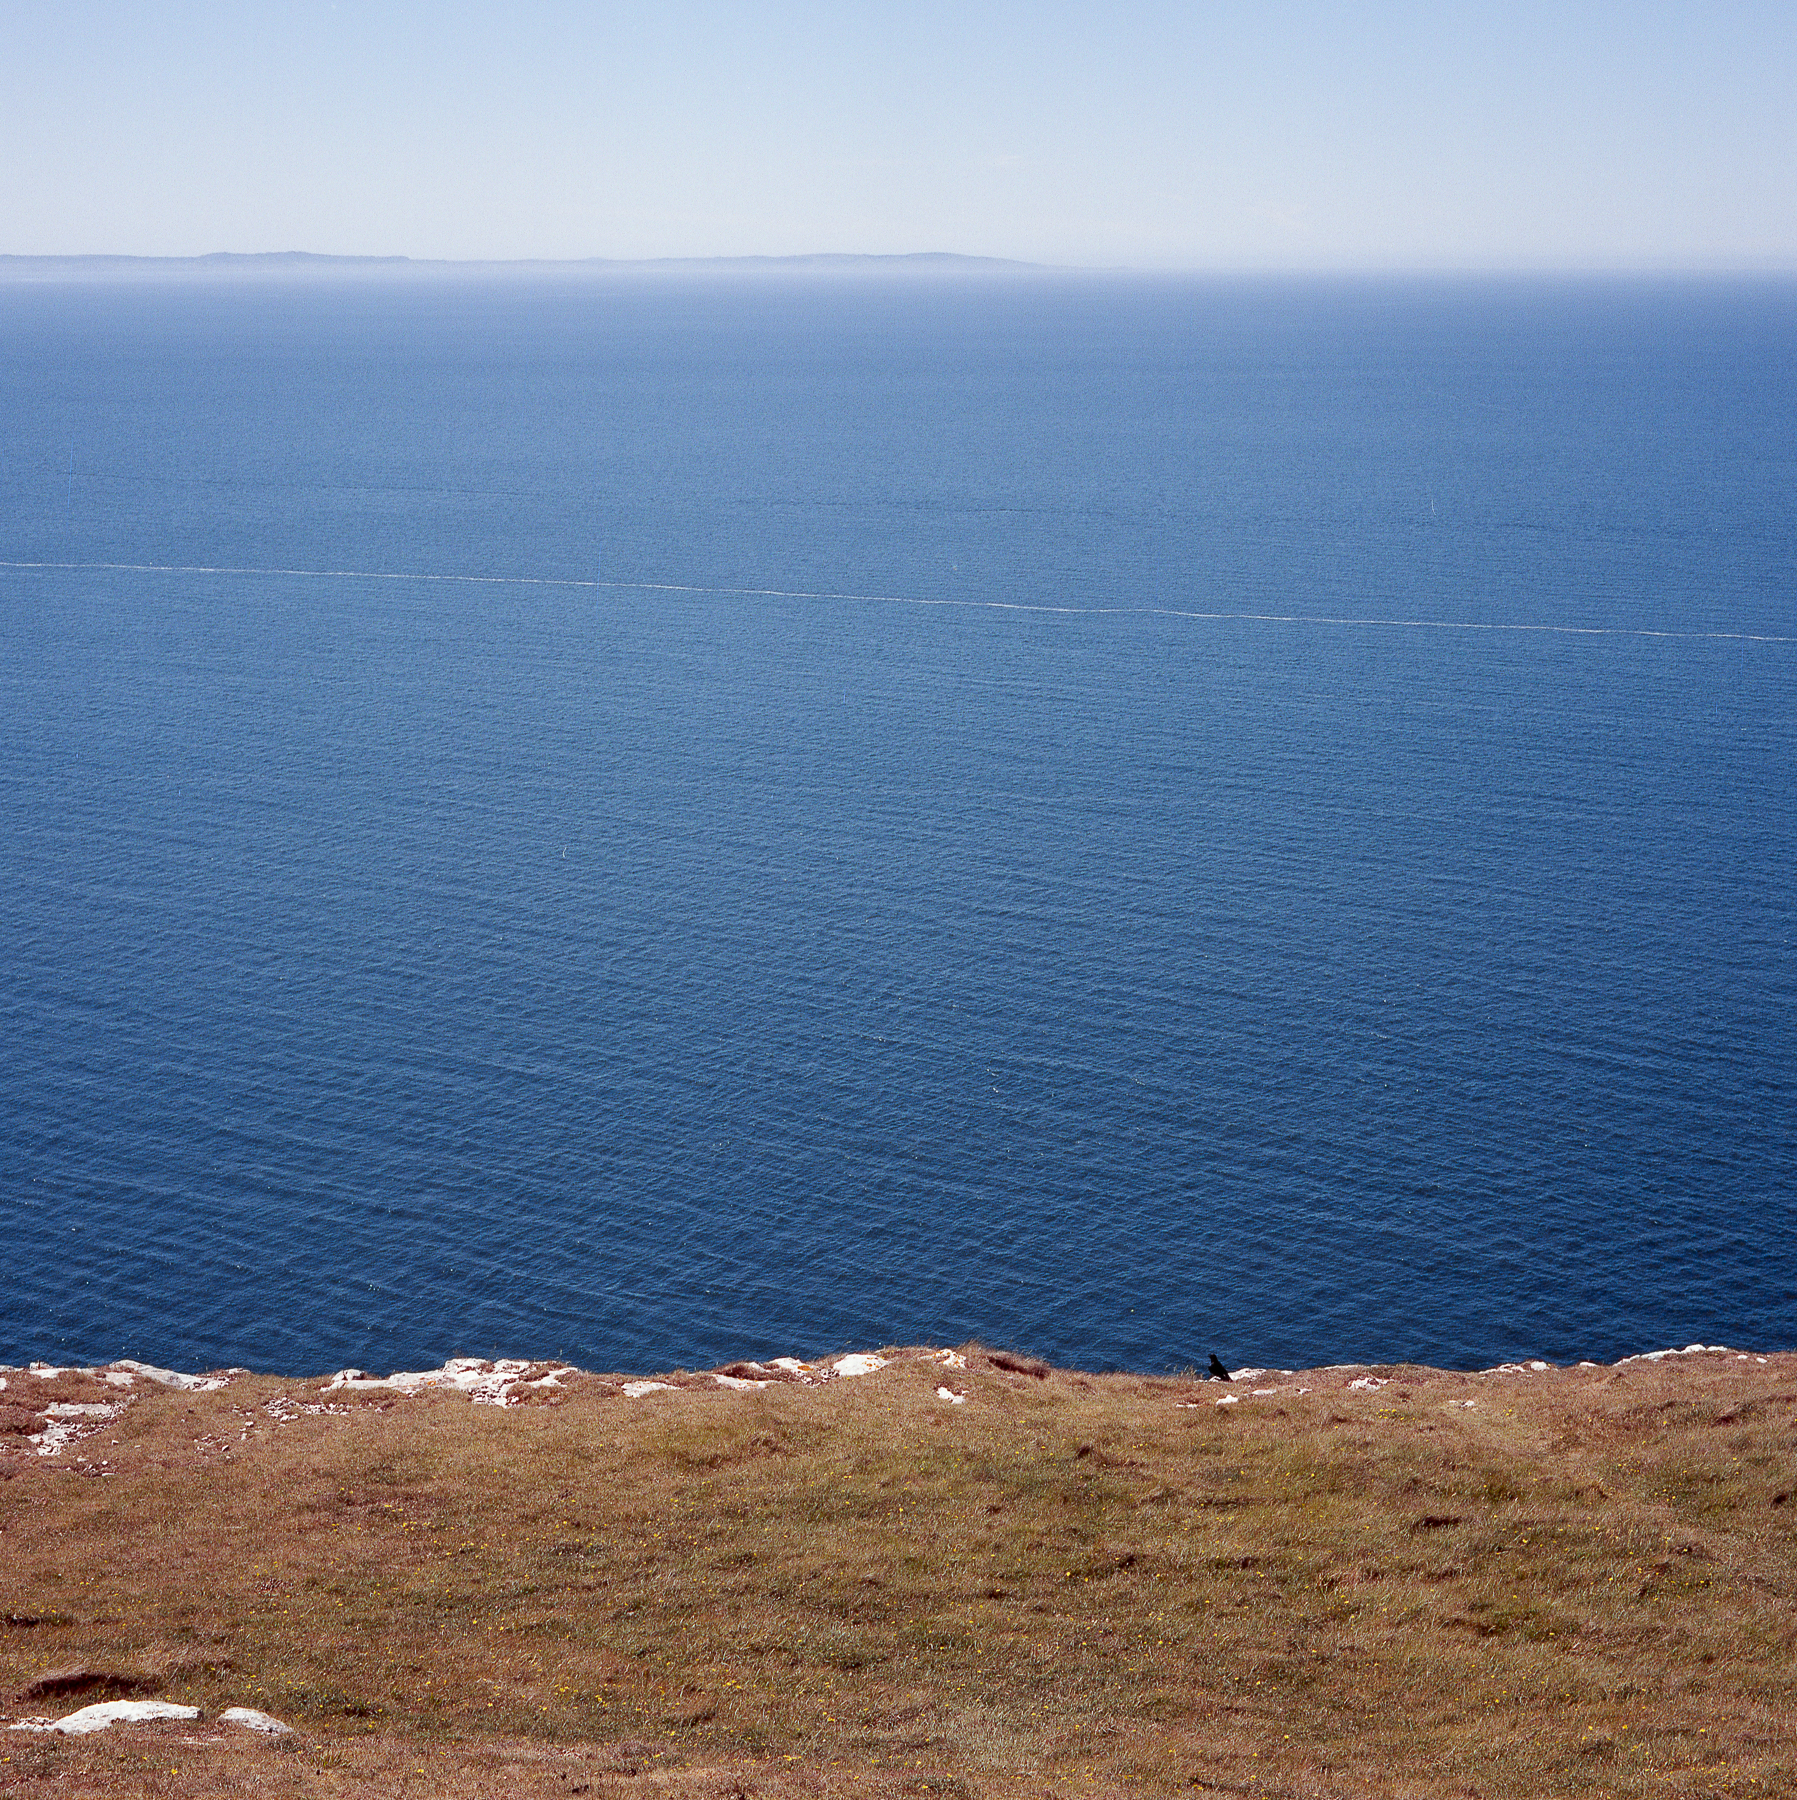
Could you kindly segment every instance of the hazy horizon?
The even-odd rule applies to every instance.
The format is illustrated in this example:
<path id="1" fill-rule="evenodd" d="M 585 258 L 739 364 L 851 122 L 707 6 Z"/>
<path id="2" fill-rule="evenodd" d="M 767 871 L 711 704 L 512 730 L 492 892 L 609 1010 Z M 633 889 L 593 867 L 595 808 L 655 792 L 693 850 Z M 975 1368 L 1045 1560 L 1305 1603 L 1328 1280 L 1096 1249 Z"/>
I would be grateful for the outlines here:
<path id="1" fill-rule="evenodd" d="M 746 253 L 651 257 L 421 257 L 389 252 L 337 253 L 282 249 L 250 252 L 219 250 L 181 255 L 99 252 L 24 254 L 0 251 L 0 278 L 55 267 L 99 276 L 163 270 L 227 279 L 235 273 L 270 278 L 305 274 L 428 275 L 459 272 L 525 275 L 532 272 L 603 275 L 706 273 L 856 275 L 894 274 L 924 280 L 958 275 L 991 280 L 1057 277 L 1234 284 L 1515 283 L 1797 282 L 1797 264 L 1552 265 L 1492 264 L 1156 266 L 1056 263 L 943 251 Z"/>
<path id="2" fill-rule="evenodd" d="M 302 253 L 491 262 L 945 254 L 1148 273 L 1749 273 L 1797 270 L 1796 13 L 1758 0 L 1695 8 L 1598 0 L 1491 10 L 1397 0 L 1355 12 L 1309 0 L 1251 8 L 1136 0 L 1114 9 L 996 4 L 971 14 L 926 0 L 898 16 L 787 0 L 773 6 L 682 0 L 649 16 L 543 0 L 507 10 L 386 0 L 356 9 L 286 0 L 252 12 L 213 0 L 175 0 L 150 12 L 97 0 L 73 32 L 60 16 L 2 1 L 10 31 L 0 82 L 0 253 L 44 256 Z"/>

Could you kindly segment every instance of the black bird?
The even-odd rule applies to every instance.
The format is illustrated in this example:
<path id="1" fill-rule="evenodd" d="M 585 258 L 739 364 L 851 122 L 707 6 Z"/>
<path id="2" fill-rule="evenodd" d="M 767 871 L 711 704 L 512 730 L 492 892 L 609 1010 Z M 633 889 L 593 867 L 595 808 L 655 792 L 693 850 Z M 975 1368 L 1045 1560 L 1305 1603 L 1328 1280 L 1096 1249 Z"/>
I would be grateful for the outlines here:
<path id="1" fill-rule="evenodd" d="M 1209 1357 L 1209 1375 L 1213 1378 L 1227 1381 L 1231 1379 L 1230 1371 L 1213 1352 Z"/>

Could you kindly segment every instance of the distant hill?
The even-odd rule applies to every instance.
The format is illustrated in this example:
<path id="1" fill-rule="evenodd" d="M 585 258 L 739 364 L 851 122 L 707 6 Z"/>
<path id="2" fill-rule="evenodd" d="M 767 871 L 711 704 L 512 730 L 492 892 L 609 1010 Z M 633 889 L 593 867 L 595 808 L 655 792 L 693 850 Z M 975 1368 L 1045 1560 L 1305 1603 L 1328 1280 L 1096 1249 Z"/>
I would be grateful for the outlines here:
<path id="1" fill-rule="evenodd" d="M 112 255 L 36 256 L 0 254 L 0 280 L 311 275 L 458 276 L 686 274 L 701 275 L 727 273 L 868 275 L 873 274 L 1018 274 L 1050 272 L 1047 265 L 935 251 L 890 255 L 827 253 L 803 255 L 633 259 L 522 259 L 499 261 L 416 259 L 403 256 L 339 256 L 297 251 L 257 253 L 217 252 L 189 258 Z"/>

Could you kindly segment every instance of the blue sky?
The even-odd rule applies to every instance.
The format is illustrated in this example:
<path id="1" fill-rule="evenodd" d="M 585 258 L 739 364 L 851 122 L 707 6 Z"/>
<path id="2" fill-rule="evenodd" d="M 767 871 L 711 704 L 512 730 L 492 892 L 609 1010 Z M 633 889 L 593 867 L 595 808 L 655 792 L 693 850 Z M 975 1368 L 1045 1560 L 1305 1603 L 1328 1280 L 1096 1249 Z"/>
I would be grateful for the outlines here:
<path id="1" fill-rule="evenodd" d="M 671 0 L 633 7 L 523 0 L 502 6 L 386 0 L 0 2 L 0 252 L 165 254 L 273 250 L 497 258 L 944 250 L 1078 264 L 1201 269 L 1488 268 L 1797 268 L 1797 5 L 1756 0 L 1320 4 L 1305 0 L 1059 5 Z"/>

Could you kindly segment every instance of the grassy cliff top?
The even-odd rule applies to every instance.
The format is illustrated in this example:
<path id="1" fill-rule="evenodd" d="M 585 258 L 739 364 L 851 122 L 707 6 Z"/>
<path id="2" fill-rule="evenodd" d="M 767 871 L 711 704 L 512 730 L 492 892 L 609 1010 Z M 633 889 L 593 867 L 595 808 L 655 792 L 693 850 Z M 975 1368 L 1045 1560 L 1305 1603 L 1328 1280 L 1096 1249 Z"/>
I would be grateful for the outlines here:
<path id="1" fill-rule="evenodd" d="M 1301 1796 L 1782 1795 L 1796 1794 L 1797 1356 L 1684 1355 L 1599 1367 L 1458 1374 L 1414 1367 L 1328 1369 L 1224 1383 L 1059 1371 L 969 1346 L 962 1355 L 904 1349 L 855 1379 L 742 1365 L 626 1397 L 624 1378 L 521 1368 L 487 1386 L 515 1403 L 482 1405 L 451 1386 L 417 1392 L 242 1374 L 207 1392 L 85 1372 L 8 1373 L 0 1398 L 0 1724 L 130 1694 L 199 1706 L 198 1723 L 126 1725 L 85 1738 L 0 1730 L 0 1795 L 1078 1795 L 1127 1791 Z M 278 1741 L 215 1722 L 232 1705 L 264 1709 L 296 1727 Z"/>

